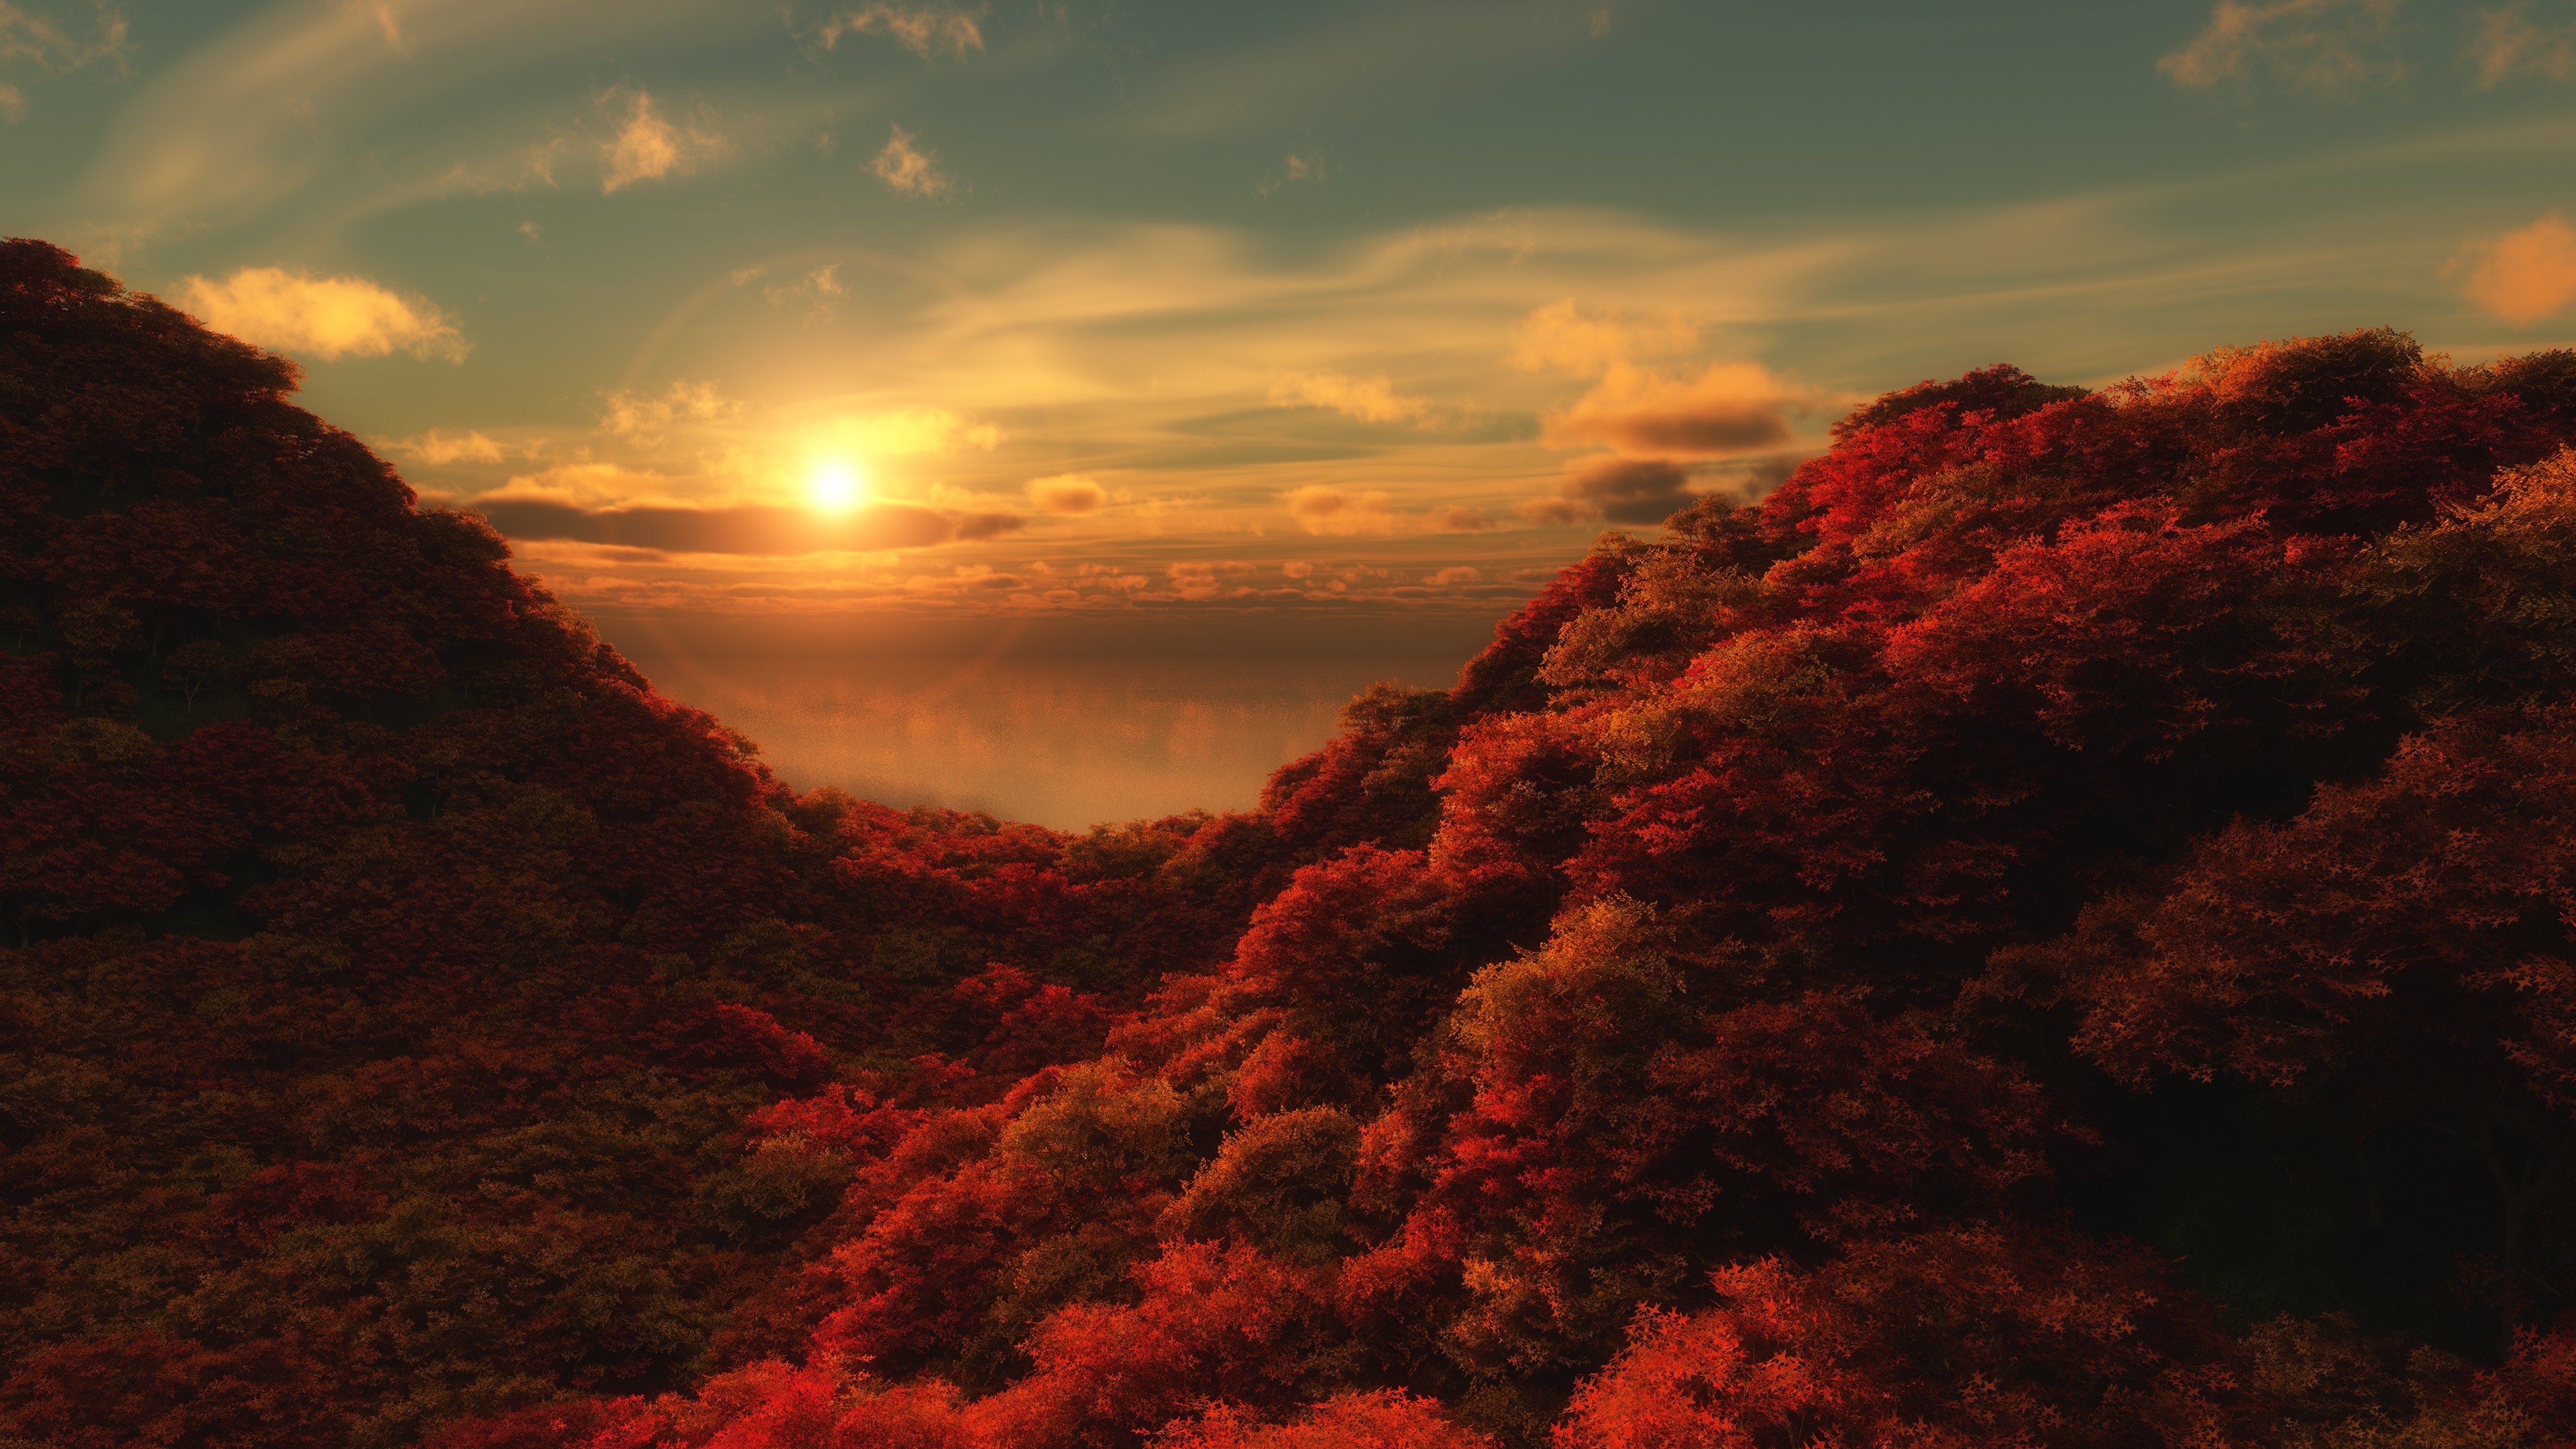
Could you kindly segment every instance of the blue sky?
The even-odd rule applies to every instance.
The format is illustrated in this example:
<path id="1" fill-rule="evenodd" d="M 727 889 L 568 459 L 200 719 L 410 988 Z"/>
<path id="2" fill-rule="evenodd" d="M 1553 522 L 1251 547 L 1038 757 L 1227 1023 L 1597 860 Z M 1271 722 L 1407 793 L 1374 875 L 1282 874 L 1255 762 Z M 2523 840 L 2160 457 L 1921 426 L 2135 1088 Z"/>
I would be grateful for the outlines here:
<path id="1" fill-rule="evenodd" d="M 1999 360 L 2077 383 L 2173 369 L 2210 346 L 2386 322 L 2467 360 L 2567 341 L 2576 236 L 2556 215 L 2576 200 L 2576 4 L 2343 0 L 2098 4 L 1688 4 L 1627 0 L 1250 4 L 363 0 L 249 4 L 0 0 L 0 218 L 305 365 L 307 405 L 379 446 L 425 494 L 485 509 L 559 592 L 593 609 L 821 614 L 1308 610 L 1325 619 L 1503 607 L 1605 526 L 1641 526 L 1692 493 L 1758 491 L 1860 397 Z"/>

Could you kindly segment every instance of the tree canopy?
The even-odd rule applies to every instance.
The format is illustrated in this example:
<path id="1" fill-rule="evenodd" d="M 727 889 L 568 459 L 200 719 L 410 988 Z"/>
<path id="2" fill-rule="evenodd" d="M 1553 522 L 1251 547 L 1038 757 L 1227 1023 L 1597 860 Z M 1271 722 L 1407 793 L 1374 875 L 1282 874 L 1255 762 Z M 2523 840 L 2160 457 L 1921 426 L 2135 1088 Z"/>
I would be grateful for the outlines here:
<path id="1" fill-rule="evenodd" d="M 438 1445 L 440 1449 L 1778 1449 L 1782 1446 L 2506 1446 L 2576 1438 L 2576 379 L 2565 352 L 2460 367 L 2385 329 L 2218 350 L 2178 373 L 2088 392 L 1994 367 L 1882 397 L 1758 502 L 1702 498 L 1648 540 L 1613 533 L 1508 621 L 1450 691 L 1373 690 L 1250 811 L 1063 833 L 786 789 L 718 722 L 670 702 L 526 578 L 480 519 L 429 508 L 360 444 L 291 405 L 294 371 L 28 241 L 0 251 L 0 1146 L 0 1442 L 76 1446 Z"/>

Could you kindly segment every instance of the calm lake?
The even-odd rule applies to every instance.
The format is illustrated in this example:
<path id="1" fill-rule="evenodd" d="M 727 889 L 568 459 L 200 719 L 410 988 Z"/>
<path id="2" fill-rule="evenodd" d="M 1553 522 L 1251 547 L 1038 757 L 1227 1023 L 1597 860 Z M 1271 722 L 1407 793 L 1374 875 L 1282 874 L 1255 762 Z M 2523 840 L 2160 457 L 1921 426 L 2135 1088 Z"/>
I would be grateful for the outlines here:
<path id="1" fill-rule="evenodd" d="M 712 713 L 756 742 L 769 766 L 796 788 L 830 786 L 896 806 L 931 804 L 980 810 L 1065 830 L 1198 808 L 1220 811 L 1252 806 L 1270 772 L 1332 738 L 1341 706 L 1374 681 L 1392 679 L 1413 687 L 1445 687 L 1491 632 L 1487 620 L 1446 621 L 1434 628 L 1340 631 L 1318 638 L 1248 630 L 1231 652 L 1225 639 L 1006 629 L 961 634 L 926 652 L 878 635 L 771 635 L 754 628 L 685 621 L 600 618 L 601 630 L 667 695 Z"/>

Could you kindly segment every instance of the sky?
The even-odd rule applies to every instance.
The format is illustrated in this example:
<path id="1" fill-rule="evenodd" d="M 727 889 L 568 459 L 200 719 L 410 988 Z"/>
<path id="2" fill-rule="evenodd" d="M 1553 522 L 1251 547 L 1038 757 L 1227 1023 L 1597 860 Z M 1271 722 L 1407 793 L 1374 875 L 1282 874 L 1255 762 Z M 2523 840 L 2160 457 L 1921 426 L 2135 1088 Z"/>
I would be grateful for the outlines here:
<path id="1" fill-rule="evenodd" d="M 591 612 L 931 627 L 939 619 L 1264 620 L 1365 642 L 1424 619 L 1499 615 L 1611 526 L 1642 530 L 1699 494 L 1754 497 L 1823 445 L 1832 420 L 1877 392 L 2002 361 L 2060 383 L 2172 371 L 2215 346 L 2386 323 L 2464 361 L 2564 344 L 2576 333 L 2576 0 L 2144 0 L 1966 4 L 1640 0 L 1306 0 L 1293 4 L 1070 0 L 747 4 L 708 0 L 0 0 L 0 233 L 40 237 L 306 369 L 305 405 L 376 446 L 428 500 L 483 511 L 554 591 Z"/>

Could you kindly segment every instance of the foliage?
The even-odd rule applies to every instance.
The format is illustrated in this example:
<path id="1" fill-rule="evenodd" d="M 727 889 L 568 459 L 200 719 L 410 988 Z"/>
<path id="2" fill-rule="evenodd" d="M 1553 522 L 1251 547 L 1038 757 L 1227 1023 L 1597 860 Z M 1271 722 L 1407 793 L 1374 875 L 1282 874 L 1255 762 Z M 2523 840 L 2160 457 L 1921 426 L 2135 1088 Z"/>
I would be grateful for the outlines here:
<path id="1" fill-rule="evenodd" d="M 2219 351 L 2180 373 L 2086 393 L 1994 367 L 1873 402 L 1759 505 L 1694 504 L 1652 540 L 1613 535 L 1548 586 L 1445 691 L 1373 690 L 1249 812 L 1059 833 L 784 789 L 716 722 L 667 702 L 525 578 L 477 519 L 429 509 L 361 447 L 287 404 L 294 373 L 30 242 L 0 252 L 0 884 L 13 948 L 0 953 L 0 1412 L 17 1444 L 436 1444 L 448 1449 L 1431 1449 L 2009 1445 L 2467 1449 L 2576 1440 L 2576 452 L 2576 361 L 2556 352 L 2457 368 L 2386 329 Z"/>

